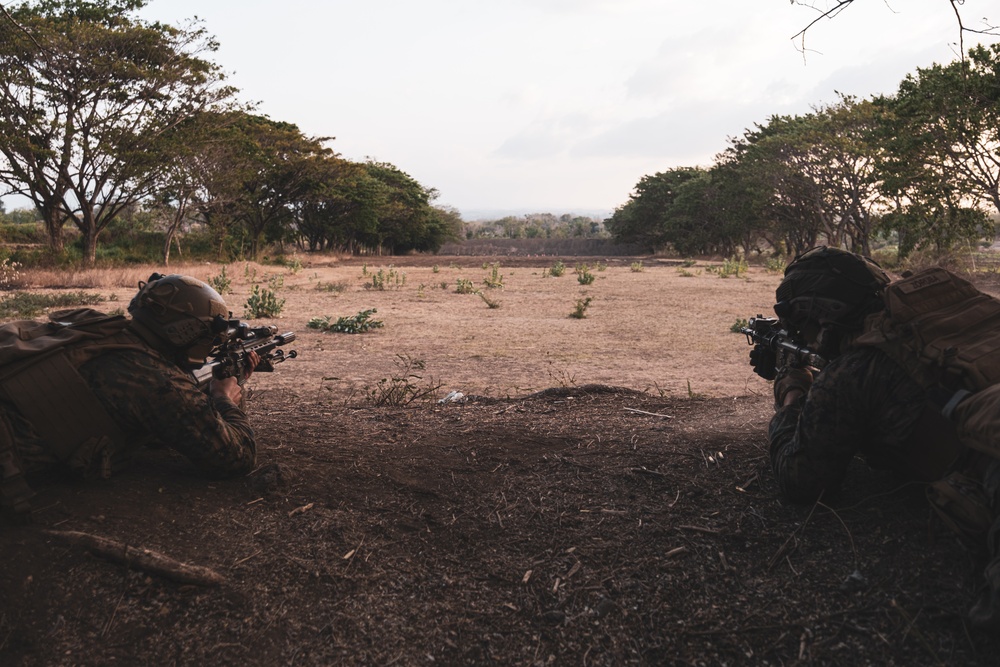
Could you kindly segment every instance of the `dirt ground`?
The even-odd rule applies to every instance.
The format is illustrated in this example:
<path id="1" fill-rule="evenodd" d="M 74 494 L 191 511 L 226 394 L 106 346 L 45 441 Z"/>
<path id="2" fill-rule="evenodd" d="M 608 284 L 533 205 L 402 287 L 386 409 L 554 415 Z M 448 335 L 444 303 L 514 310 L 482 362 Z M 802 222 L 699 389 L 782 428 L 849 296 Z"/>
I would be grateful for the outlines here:
<path id="1" fill-rule="evenodd" d="M 503 290 L 481 286 L 492 269 L 468 258 L 434 258 L 308 262 L 298 270 L 231 264 L 229 303 L 238 311 L 254 283 L 281 272 L 285 309 L 273 325 L 297 333 L 297 358 L 253 379 L 249 407 L 260 444 L 258 469 L 242 480 L 208 481 L 168 450 L 145 452 L 132 468 L 106 481 L 35 480 L 34 526 L 0 531 L 0 665 L 996 665 L 1000 640 L 970 631 L 962 618 L 978 591 L 982 554 L 965 549 L 930 516 L 922 490 L 858 466 L 840 496 L 810 507 L 782 502 L 768 468 L 765 429 L 772 410 L 768 385 L 748 370 L 746 341 L 728 330 L 737 320 L 768 311 L 779 276 L 755 267 L 746 277 L 721 279 L 714 266 L 644 259 L 642 272 L 621 258 L 591 269 L 597 280 L 583 287 L 570 270 L 560 278 L 543 275 L 553 258 L 499 259 Z M 181 583 L 143 568 L 114 562 L 64 538 L 76 530 L 208 569 L 224 581 L 216 586 Z M 385 327 L 358 336 L 306 329 L 309 318 L 349 316 L 373 307 Z M 113 276 L 97 291 L 124 306 L 143 270 Z M 378 405 L 392 379 L 432 399 Z M 399 289 L 365 289 L 378 270 L 407 274 Z M 481 296 L 454 293 L 457 278 L 472 279 L 499 308 L 489 308 Z M 62 288 L 93 291 L 92 278 L 73 277 Z M 209 279 L 220 267 L 186 266 L 179 269 Z M 585 319 L 569 318 L 577 301 L 590 296 Z M 450 390 L 464 393 L 463 401 L 438 403 Z"/>

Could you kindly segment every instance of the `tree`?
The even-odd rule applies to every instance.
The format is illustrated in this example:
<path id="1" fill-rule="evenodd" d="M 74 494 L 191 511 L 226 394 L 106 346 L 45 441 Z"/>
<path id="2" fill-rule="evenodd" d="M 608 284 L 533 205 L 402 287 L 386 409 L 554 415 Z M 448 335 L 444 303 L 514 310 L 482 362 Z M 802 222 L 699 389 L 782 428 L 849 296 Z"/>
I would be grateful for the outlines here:
<path id="1" fill-rule="evenodd" d="M 886 208 L 888 203 L 880 190 L 881 176 L 877 168 L 878 148 L 873 140 L 876 133 L 876 124 L 874 108 L 870 101 L 859 101 L 843 95 L 840 102 L 821 109 L 812 115 L 802 138 L 809 147 L 807 172 L 820 188 L 824 209 L 834 215 L 826 221 L 836 229 L 827 228 L 828 236 L 850 245 L 852 250 L 867 255 L 871 253 L 871 238 L 877 218 Z"/>
<path id="2" fill-rule="evenodd" d="M 388 163 L 370 161 L 365 164 L 367 173 L 378 182 L 377 229 L 377 241 L 376 250 L 380 253 L 386 249 L 390 254 L 414 251 L 436 251 L 445 241 L 459 238 L 461 226 L 457 225 L 454 216 L 443 214 L 440 209 L 436 209 L 430 204 L 439 194 L 432 188 L 426 188 L 410 176 L 393 165 Z"/>
<path id="3" fill-rule="evenodd" d="M 817 239 L 824 230 L 833 228 L 833 217 L 824 209 L 822 192 L 817 182 L 808 175 L 809 143 L 801 140 L 810 119 L 797 116 L 772 116 L 765 125 L 756 125 L 755 129 L 745 131 L 742 137 L 732 139 L 730 147 L 719 157 L 718 164 L 728 170 L 731 183 L 740 185 L 731 192 L 746 199 L 741 208 L 750 209 L 758 233 L 774 248 L 798 254 L 816 245 Z"/>
<path id="4" fill-rule="evenodd" d="M 926 180 L 934 176 L 948 181 L 970 197 L 991 205 L 1000 213 L 1000 44 L 989 47 L 976 47 L 970 50 L 968 59 L 943 66 L 936 64 L 905 77 L 894 98 L 880 98 L 879 102 L 892 124 L 893 135 L 889 141 L 893 151 L 902 151 L 909 163 L 921 167 L 916 175 Z"/>
<path id="5" fill-rule="evenodd" d="M 939 251 L 993 233 L 993 225 L 981 207 L 1000 208 L 1000 46 L 972 48 L 967 59 L 944 66 L 935 64 L 906 77 L 895 95 L 877 97 L 874 102 L 878 120 L 879 166 L 883 180 L 882 189 L 892 203 L 892 208 L 879 225 L 883 234 L 898 234 L 900 257 L 923 245 L 931 245 Z"/>
<path id="6" fill-rule="evenodd" d="M 160 198 L 175 203 L 178 213 L 183 208 L 194 210 L 215 233 L 220 255 L 232 254 L 257 256 L 265 240 L 282 240 L 295 229 L 296 213 L 324 177 L 322 169 L 326 162 L 335 163 L 337 159 L 333 151 L 323 145 L 326 139 L 304 136 L 297 126 L 239 110 L 220 112 L 206 112 L 190 119 L 177 129 L 176 142 L 184 146 L 160 174 Z M 238 249 L 227 252 L 224 245 L 235 240 L 241 245 Z"/>
<path id="7" fill-rule="evenodd" d="M 43 216 L 53 251 L 62 251 L 61 229 L 71 220 L 82 232 L 85 263 L 95 262 L 98 235 L 117 214 L 150 194 L 156 187 L 155 170 L 176 147 L 170 140 L 170 130 L 200 111 L 223 104 L 235 91 L 224 85 L 219 67 L 200 57 L 218 47 L 195 23 L 185 29 L 141 20 L 134 13 L 146 4 L 145 0 L 44 0 L 34 3 L 24 2 L 6 12 L 7 20 L 0 22 L 0 64 L 6 84 L 0 91 L 0 179 L 12 192 L 28 196 Z"/>
<path id="8" fill-rule="evenodd" d="M 239 195 L 234 203 L 236 219 L 243 224 L 248 233 L 251 257 L 258 255 L 265 232 L 269 232 L 273 240 L 280 239 L 293 225 L 293 212 L 297 204 L 309 195 L 315 187 L 315 175 L 320 163 L 333 157 L 333 151 L 322 145 L 329 139 L 305 137 L 294 124 L 273 121 L 262 116 L 242 115 L 239 126 L 243 141 L 239 144 L 237 160 L 233 166 L 239 182 Z"/>
<path id="9" fill-rule="evenodd" d="M 617 209 L 604 224 L 617 243 L 639 243 L 653 250 L 663 246 L 667 242 L 666 219 L 665 215 L 669 207 L 674 203 L 678 189 L 682 184 L 702 174 L 703 170 L 696 168 L 678 168 L 642 177 L 629 196 L 629 201 Z"/>
<path id="10" fill-rule="evenodd" d="M 363 165 L 333 157 L 328 157 L 316 162 L 312 182 L 296 206 L 294 215 L 296 229 L 311 251 L 339 248 L 352 254 L 361 245 L 373 243 L 377 226 L 376 200 L 378 188 L 377 182 L 367 174 Z"/>

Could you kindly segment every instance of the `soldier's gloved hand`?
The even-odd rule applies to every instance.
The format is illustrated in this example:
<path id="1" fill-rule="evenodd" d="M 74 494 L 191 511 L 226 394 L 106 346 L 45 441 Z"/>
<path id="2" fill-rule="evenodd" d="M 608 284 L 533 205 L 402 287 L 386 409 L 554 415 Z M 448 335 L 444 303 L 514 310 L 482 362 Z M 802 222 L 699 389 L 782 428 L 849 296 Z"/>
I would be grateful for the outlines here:
<path id="1" fill-rule="evenodd" d="M 769 348 L 763 345 L 755 345 L 749 355 L 750 359 L 750 363 L 755 373 L 766 380 L 774 380 L 777 374 L 776 361 L 777 361 L 775 352 Z"/>
<path id="2" fill-rule="evenodd" d="M 221 379 L 213 379 L 209 385 L 209 393 L 214 397 L 227 399 L 239 406 L 241 402 L 243 392 L 242 388 L 238 383 L 236 377 L 229 377 Z"/>
<path id="3" fill-rule="evenodd" d="M 249 379 L 253 372 L 260 363 L 261 359 L 258 353 L 251 349 L 248 353 L 248 361 L 247 370 L 245 375 L 245 379 Z"/>
<path id="4" fill-rule="evenodd" d="M 796 391 L 803 394 L 808 393 L 813 381 L 813 376 L 812 372 L 804 368 L 786 368 L 779 373 L 774 383 L 775 408 L 777 409 L 785 405 L 785 400 L 791 392 Z"/>

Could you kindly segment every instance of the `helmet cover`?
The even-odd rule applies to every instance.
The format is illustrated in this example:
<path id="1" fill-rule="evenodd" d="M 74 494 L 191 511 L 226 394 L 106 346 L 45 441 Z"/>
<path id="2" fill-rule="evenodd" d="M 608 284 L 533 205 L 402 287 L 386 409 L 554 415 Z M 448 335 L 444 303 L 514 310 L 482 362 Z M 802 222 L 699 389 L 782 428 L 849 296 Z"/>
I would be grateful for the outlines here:
<path id="1" fill-rule="evenodd" d="M 785 270 L 784 278 L 777 288 L 775 311 L 781 319 L 794 328 L 799 329 L 808 321 L 814 321 L 822 327 L 835 327 L 843 329 L 859 328 L 867 315 L 883 308 L 882 293 L 890 279 L 877 263 L 867 257 L 836 248 L 819 246 L 797 257 Z"/>
<path id="2" fill-rule="evenodd" d="M 223 298 L 211 287 L 205 283 L 189 276 L 174 274 L 164 276 L 154 272 L 148 281 L 139 283 L 139 290 L 127 308 L 133 318 L 148 328 L 174 348 L 182 352 L 186 362 L 193 365 L 201 365 L 214 346 L 224 342 L 231 314 Z"/>

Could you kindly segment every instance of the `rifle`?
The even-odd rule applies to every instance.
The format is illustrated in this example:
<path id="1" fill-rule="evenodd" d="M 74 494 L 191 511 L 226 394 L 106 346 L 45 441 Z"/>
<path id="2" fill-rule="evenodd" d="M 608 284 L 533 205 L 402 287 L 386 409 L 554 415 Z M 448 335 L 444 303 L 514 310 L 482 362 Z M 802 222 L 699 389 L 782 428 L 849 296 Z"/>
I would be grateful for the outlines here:
<path id="1" fill-rule="evenodd" d="M 788 367 L 795 368 L 809 367 L 820 370 L 827 364 L 826 360 L 805 346 L 796 342 L 785 328 L 781 328 L 778 318 L 766 318 L 759 314 L 749 319 L 747 327 L 741 327 L 740 332 L 746 335 L 748 344 L 754 346 L 751 356 L 751 363 L 757 373 L 766 379 L 774 379 L 778 370 Z"/>
<path id="2" fill-rule="evenodd" d="M 279 347 L 292 342 L 297 338 L 295 332 L 277 333 L 277 327 L 271 326 L 251 327 L 246 323 L 231 319 L 226 341 L 212 350 L 204 364 L 192 372 L 198 387 L 204 389 L 213 378 L 222 379 L 235 376 L 239 385 L 243 385 L 250 370 L 257 372 L 274 372 L 274 365 L 297 357 L 297 353 L 294 349 L 287 353 Z M 250 351 L 255 351 L 261 360 L 255 369 L 248 369 Z"/>

